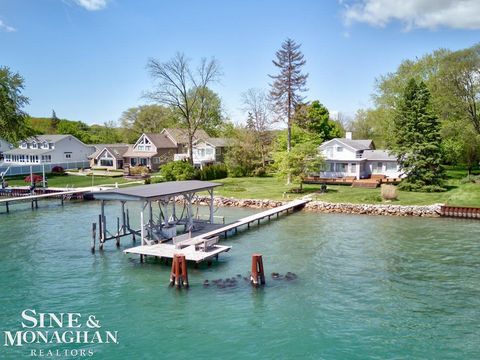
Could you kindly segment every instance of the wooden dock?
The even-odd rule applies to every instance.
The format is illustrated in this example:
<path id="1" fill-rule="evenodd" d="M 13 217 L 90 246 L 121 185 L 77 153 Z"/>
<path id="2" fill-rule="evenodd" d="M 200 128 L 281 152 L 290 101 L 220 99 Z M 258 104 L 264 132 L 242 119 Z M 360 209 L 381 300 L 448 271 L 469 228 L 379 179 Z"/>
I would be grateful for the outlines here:
<path id="1" fill-rule="evenodd" d="M 236 232 L 240 226 L 246 226 L 250 228 L 251 224 L 256 222 L 259 226 L 262 219 L 266 219 L 270 220 L 272 216 L 278 217 L 283 212 L 287 213 L 293 211 L 303 208 L 310 200 L 306 199 L 292 201 L 282 206 L 277 207 L 249 216 L 240 219 L 236 221 L 203 233 L 188 239 L 181 242 L 181 248 L 171 243 L 163 243 L 152 245 L 144 245 L 134 247 L 124 250 L 124 254 L 135 254 L 140 255 L 141 259 L 145 256 L 152 256 L 162 258 L 173 258 L 175 254 L 181 254 L 185 255 L 187 261 L 193 261 L 197 263 L 211 259 L 214 257 L 218 258 L 219 253 L 230 251 L 231 247 L 216 244 L 204 250 L 198 250 L 197 246 L 207 240 L 223 235 L 227 237 L 228 232 L 234 230 Z"/>
<path id="2" fill-rule="evenodd" d="M 42 199 L 51 198 L 60 198 L 62 206 L 65 199 L 78 198 L 83 198 L 84 194 L 89 192 L 92 190 L 89 188 L 79 189 L 73 190 L 52 192 L 33 195 L 26 195 L 14 197 L 8 197 L 0 200 L 0 204 L 4 204 L 7 214 L 10 210 L 10 204 L 17 202 L 31 202 L 31 209 L 38 208 L 38 200 Z"/>

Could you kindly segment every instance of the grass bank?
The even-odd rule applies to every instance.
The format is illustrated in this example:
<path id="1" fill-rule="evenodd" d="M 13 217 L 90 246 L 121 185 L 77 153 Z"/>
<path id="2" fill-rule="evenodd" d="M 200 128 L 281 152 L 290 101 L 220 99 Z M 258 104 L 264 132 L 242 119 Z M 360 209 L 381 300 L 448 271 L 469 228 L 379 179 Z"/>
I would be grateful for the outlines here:
<path id="1" fill-rule="evenodd" d="M 480 184 L 469 183 L 463 184 L 461 180 L 467 175 L 466 171 L 461 169 L 451 169 L 447 171 L 448 177 L 447 185 L 449 191 L 438 193 L 426 193 L 398 191 L 398 200 L 389 203 L 401 205 L 427 205 L 437 203 L 443 203 L 451 205 L 480 207 Z M 292 186 L 286 186 L 284 181 L 278 179 L 273 177 L 267 177 L 263 178 L 228 178 L 214 181 L 224 183 L 224 186 L 216 189 L 216 194 L 228 197 L 260 199 L 268 199 L 279 200 L 284 199 L 284 193 L 288 191 Z M 321 185 L 304 185 L 305 190 L 304 194 L 286 194 L 287 198 L 292 199 L 300 197 L 306 194 L 312 194 L 314 199 L 329 202 L 361 203 L 376 204 L 382 203 L 380 188 L 375 189 L 353 188 L 351 186 L 335 185 L 328 185 L 328 193 L 322 194 L 317 193 Z"/>

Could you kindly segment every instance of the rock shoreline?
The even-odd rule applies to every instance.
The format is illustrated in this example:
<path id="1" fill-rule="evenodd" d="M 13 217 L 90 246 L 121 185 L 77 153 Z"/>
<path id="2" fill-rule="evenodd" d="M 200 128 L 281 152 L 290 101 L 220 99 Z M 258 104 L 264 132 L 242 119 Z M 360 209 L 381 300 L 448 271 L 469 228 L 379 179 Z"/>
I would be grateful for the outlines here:
<path id="1" fill-rule="evenodd" d="M 424 205 L 406 205 L 384 204 L 363 204 L 341 203 L 334 203 L 319 201 L 311 201 L 305 205 L 305 210 L 309 211 L 327 213 L 359 214 L 370 215 L 397 216 L 437 217 L 440 217 L 440 213 L 442 204 Z M 214 199 L 214 206 L 219 207 L 238 207 L 260 209 L 271 209 L 285 204 L 289 201 L 249 199 L 239 199 L 216 196 Z M 199 196 L 193 203 L 200 205 L 208 205 L 210 200 L 209 196 Z"/>

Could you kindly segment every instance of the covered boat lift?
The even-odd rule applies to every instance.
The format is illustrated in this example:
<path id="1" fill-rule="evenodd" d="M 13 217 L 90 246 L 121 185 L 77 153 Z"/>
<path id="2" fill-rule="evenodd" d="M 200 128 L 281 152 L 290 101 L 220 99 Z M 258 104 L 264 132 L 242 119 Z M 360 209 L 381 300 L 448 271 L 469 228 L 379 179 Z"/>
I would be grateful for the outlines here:
<path id="1" fill-rule="evenodd" d="M 101 200 L 101 213 L 99 217 L 99 231 L 100 249 L 107 240 L 117 239 L 117 245 L 119 245 L 119 238 L 131 234 L 135 241 L 135 234 L 140 236 L 141 245 L 147 245 L 159 242 L 165 242 L 177 236 L 177 225 L 185 225 L 184 233 L 191 233 L 197 231 L 197 223 L 194 219 L 192 204 L 197 193 L 206 191 L 210 195 L 209 208 L 209 219 L 205 223 L 214 224 L 213 189 L 222 184 L 211 182 L 194 180 L 186 181 L 163 182 L 163 183 L 100 191 L 92 193 L 95 200 Z M 121 201 L 122 217 L 120 227 L 120 218 L 117 218 L 117 232 L 108 236 L 105 213 L 105 201 Z M 125 210 L 125 203 L 130 201 L 141 202 L 140 219 L 140 231 L 130 228 L 130 217 L 129 212 Z M 153 203 L 158 204 L 159 212 L 158 222 L 153 216 Z M 183 203 L 182 210 L 177 209 L 178 203 Z M 144 219 L 148 215 L 148 220 Z"/>

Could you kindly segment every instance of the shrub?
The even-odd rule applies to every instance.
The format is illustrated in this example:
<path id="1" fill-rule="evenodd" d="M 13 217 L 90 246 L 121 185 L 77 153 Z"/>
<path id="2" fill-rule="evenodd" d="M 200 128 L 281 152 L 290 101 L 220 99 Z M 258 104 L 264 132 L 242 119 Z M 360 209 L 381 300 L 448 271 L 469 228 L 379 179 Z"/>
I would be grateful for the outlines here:
<path id="1" fill-rule="evenodd" d="M 149 173 L 149 171 L 147 167 L 145 166 L 133 166 L 135 167 L 130 167 L 130 174 L 133 175 L 145 175 Z"/>
<path id="2" fill-rule="evenodd" d="M 459 181 L 463 184 L 472 183 L 480 183 L 480 175 L 474 176 L 476 175 L 468 175 L 468 176 L 460 180 L 462 181 Z"/>
<path id="3" fill-rule="evenodd" d="M 382 184 L 381 187 L 381 196 L 383 199 L 384 200 L 397 200 L 398 196 L 397 190 L 396 186 L 392 185 Z"/>
<path id="4" fill-rule="evenodd" d="M 54 166 L 51 171 L 52 173 L 57 174 L 64 174 L 64 172 L 65 172 L 63 167 L 59 166 Z"/>
<path id="5" fill-rule="evenodd" d="M 267 172 L 265 167 L 258 167 L 253 170 L 252 175 L 256 177 L 263 177 L 267 176 Z"/>
<path id="6" fill-rule="evenodd" d="M 144 184 L 146 185 L 151 184 L 151 179 L 152 178 L 148 177 L 144 179 Z"/>
<path id="7" fill-rule="evenodd" d="M 221 164 L 216 164 L 218 165 L 211 165 L 207 166 L 202 169 L 199 169 L 195 171 L 195 179 L 207 181 L 208 180 L 212 180 L 226 178 L 228 175 L 227 167 L 225 165 Z"/>
<path id="8" fill-rule="evenodd" d="M 446 191 L 446 189 L 440 186 L 436 185 L 425 185 L 423 186 L 418 184 L 414 184 L 404 181 L 402 181 L 398 186 L 399 189 L 404 191 L 421 192 L 442 192 Z"/>
<path id="9" fill-rule="evenodd" d="M 33 182 L 34 184 L 41 183 L 43 181 L 43 177 L 41 175 L 33 174 L 33 175 L 32 179 L 30 175 L 25 177 L 24 180 L 27 183 L 31 183 L 33 177 Z"/>
<path id="10" fill-rule="evenodd" d="M 193 179 L 195 174 L 195 170 L 193 166 L 189 162 L 183 161 L 173 161 L 163 166 L 160 170 L 160 175 L 167 181 L 176 181 L 189 180 Z"/>

